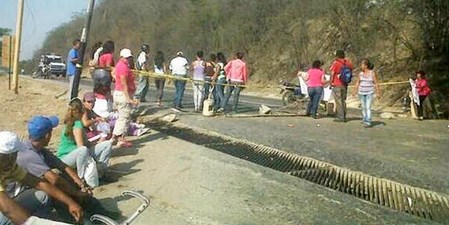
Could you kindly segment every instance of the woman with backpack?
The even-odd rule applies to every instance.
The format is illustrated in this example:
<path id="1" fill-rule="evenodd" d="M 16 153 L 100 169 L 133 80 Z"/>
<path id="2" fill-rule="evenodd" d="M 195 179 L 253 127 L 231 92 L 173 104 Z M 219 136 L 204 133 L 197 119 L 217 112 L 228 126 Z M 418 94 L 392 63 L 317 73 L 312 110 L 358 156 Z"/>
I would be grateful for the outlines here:
<path id="1" fill-rule="evenodd" d="M 355 85 L 356 85 L 354 91 L 354 95 L 358 94 L 361 103 L 362 109 L 362 114 L 363 118 L 362 123 L 367 128 L 372 126 L 371 121 L 371 107 L 374 93 L 376 92 L 377 98 L 380 98 L 380 91 L 376 75 L 373 70 L 374 66 L 368 59 L 362 59 L 361 70 L 362 70 L 357 78 Z"/>

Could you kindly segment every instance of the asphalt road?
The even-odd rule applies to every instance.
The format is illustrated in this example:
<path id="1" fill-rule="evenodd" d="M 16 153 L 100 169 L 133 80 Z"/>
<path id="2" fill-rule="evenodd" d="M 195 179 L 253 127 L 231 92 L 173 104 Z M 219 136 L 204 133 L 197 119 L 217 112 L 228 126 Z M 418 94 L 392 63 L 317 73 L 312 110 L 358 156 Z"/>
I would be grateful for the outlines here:
<path id="1" fill-rule="evenodd" d="M 351 109 L 348 123 L 334 123 L 331 118 L 322 118 L 317 120 L 303 117 L 293 117 L 235 118 L 222 116 L 209 118 L 193 112 L 193 93 L 192 89 L 187 89 L 184 96 L 183 104 L 186 111 L 180 114 L 180 122 L 196 127 L 207 129 L 234 137 L 277 148 L 301 155 L 310 157 L 354 170 L 359 171 L 375 176 L 390 179 L 402 183 L 435 191 L 442 193 L 449 194 L 449 168 L 447 164 L 449 157 L 449 121 L 443 120 L 418 121 L 407 119 L 383 120 L 374 116 L 374 128 L 364 128 L 360 123 L 359 109 Z M 243 90 L 240 103 L 239 114 L 257 114 L 259 105 L 265 104 L 271 107 L 275 111 L 281 109 L 281 101 L 277 99 L 258 97 L 245 95 Z M 147 98 L 150 102 L 142 104 L 142 108 L 148 108 L 152 112 L 170 109 L 174 91 L 173 84 L 167 86 L 164 95 L 165 106 L 161 108 L 155 107 L 155 87 L 151 85 Z M 90 81 L 83 80 L 82 84 L 85 88 L 91 85 Z"/>

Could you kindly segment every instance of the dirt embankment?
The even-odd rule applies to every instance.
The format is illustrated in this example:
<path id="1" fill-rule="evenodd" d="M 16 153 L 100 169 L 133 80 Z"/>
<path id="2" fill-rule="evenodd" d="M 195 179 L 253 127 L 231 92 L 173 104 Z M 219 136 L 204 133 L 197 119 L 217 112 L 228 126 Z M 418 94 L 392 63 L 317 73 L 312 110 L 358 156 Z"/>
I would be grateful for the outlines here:
<path id="1" fill-rule="evenodd" d="M 22 77 L 19 78 L 19 94 L 14 94 L 14 91 L 8 89 L 8 77 L 6 76 L 0 75 L 0 130 L 7 130 L 12 131 L 23 137 L 27 137 L 27 122 L 33 115 L 58 115 L 61 124 L 66 110 L 67 99 L 65 95 L 55 99 L 55 96 L 60 94 L 66 90 L 64 84 L 58 85 L 51 81 L 41 80 L 35 80 L 30 78 Z M 54 131 L 51 146 L 52 148 L 59 140 L 59 135 L 63 126 L 58 126 Z"/>

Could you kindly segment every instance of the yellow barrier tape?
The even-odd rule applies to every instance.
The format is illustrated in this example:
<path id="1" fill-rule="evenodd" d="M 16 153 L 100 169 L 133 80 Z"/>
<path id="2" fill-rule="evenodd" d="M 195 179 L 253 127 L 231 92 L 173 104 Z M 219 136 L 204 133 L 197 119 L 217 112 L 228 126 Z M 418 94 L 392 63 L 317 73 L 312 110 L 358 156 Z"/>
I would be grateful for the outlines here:
<path id="1" fill-rule="evenodd" d="M 215 82 L 206 81 L 200 80 L 195 80 L 191 78 L 187 77 L 182 77 L 163 74 L 165 75 L 157 74 L 152 72 L 146 71 L 136 70 L 132 70 L 135 74 L 139 74 L 139 76 L 146 76 L 154 78 L 162 79 L 181 80 L 187 81 L 204 84 L 206 83 L 214 85 L 217 83 Z M 409 81 L 400 81 L 396 82 L 387 82 L 379 83 L 380 86 L 394 85 L 399 84 L 409 84 Z M 223 84 L 223 86 L 230 86 L 243 87 L 245 88 L 250 86 L 245 85 L 229 84 Z M 257 86 L 251 86 L 251 87 L 270 88 L 279 88 L 277 87 Z M 351 85 L 347 87 L 355 87 L 355 85 Z"/>

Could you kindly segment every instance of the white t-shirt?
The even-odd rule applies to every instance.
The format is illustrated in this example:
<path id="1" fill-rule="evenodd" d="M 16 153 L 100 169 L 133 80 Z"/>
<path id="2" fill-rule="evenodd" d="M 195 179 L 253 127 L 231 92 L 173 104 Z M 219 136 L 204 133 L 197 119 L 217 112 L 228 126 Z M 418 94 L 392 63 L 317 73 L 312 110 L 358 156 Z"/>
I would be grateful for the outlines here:
<path id="1" fill-rule="evenodd" d="M 146 64 L 147 58 L 146 53 L 142 51 L 139 55 L 137 61 L 138 59 L 139 66 L 143 69 L 142 67 L 144 66 L 142 66 L 145 62 Z"/>
<path id="2" fill-rule="evenodd" d="M 172 72 L 172 74 L 177 75 L 187 75 L 188 66 L 188 62 L 184 57 L 178 56 L 171 60 L 170 65 L 169 67 Z"/>

